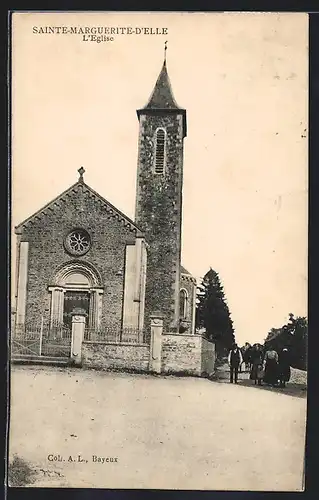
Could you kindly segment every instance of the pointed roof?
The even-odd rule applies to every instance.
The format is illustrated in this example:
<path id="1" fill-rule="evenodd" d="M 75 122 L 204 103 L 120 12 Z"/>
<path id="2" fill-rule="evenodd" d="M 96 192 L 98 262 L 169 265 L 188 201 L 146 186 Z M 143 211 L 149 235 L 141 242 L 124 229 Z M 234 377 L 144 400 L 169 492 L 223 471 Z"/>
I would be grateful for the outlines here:
<path id="1" fill-rule="evenodd" d="M 161 70 L 150 98 L 147 104 L 144 109 L 180 109 L 175 100 L 167 70 L 166 61 L 165 59 Z"/>
<path id="2" fill-rule="evenodd" d="M 67 202 L 70 195 L 78 194 L 79 190 L 86 192 L 91 196 L 96 199 L 96 201 L 105 207 L 106 211 L 113 215 L 126 226 L 129 230 L 134 232 L 138 237 L 142 237 L 144 234 L 138 226 L 128 217 L 95 191 L 83 181 L 83 177 L 82 174 L 78 181 L 47 204 L 35 213 L 23 221 L 15 227 L 15 232 L 19 233 L 23 227 L 30 223 L 32 223 L 53 212 L 63 204 L 63 202 Z"/>
<path id="3" fill-rule="evenodd" d="M 170 113 L 178 114 L 182 114 L 183 118 L 183 136 L 185 137 L 187 132 L 186 115 L 186 110 L 178 106 L 173 94 L 172 88 L 168 74 L 166 62 L 166 57 L 165 57 L 162 68 L 158 77 L 151 95 L 146 105 L 141 109 L 137 110 L 137 115 L 139 119 L 141 115 L 163 113 L 167 114 Z"/>
<path id="4" fill-rule="evenodd" d="M 181 265 L 180 267 L 181 277 L 182 280 L 191 281 L 196 284 L 196 279 L 186 268 Z"/>
<path id="5" fill-rule="evenodd" d="M 182 274 L 191 275 L 191 273 L 187 270 L 186 269 L 186 268 L 181 265 L 180 270 Z"/>

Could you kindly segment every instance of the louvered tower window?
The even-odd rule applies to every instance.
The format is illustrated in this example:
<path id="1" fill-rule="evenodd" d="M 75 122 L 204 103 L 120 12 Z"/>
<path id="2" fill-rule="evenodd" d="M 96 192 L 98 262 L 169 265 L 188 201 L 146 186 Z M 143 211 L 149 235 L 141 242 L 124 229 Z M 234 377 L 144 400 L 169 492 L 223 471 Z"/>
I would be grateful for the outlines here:
<path id="1" fill-rule="evenodd" d="M 158 129 L 156 133 L 156 140 L 155 161 L 155 173 L 158 174 L 164 174 L 165 152 L 165 146 L 166 134 L 164 129 Z"/>

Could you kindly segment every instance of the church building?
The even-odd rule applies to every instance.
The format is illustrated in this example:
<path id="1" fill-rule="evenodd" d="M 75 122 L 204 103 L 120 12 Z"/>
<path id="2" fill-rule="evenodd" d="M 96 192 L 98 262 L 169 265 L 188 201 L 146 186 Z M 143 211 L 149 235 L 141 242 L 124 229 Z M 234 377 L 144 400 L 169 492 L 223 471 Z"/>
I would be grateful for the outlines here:
<path id="1" fill-rule="evenodd" d="M 186 110 L 178 106 L 174 98 L 167 70 L 166 59 L 163 65 L 150 98 L 145 107 L 136 111 L 139 126 L 135 216 L 133 221 L 84 182 L 84 169 L 80 168 L 77 182 L 16 227 L 17 245 L 16 325 L 39 322 L 41 318 L 51 324 L 60 323 L 70 327 L 72 311 L 78 306 L 85 310 L 88 329 L 99 331 L 110 327 L 119 330 L 127 327 L 141 330 L 150 328 L 150 317 L 155 311 L 163 316 L 164 331 L 195 333 L 195 319 L 196 280 L 181 264 L 183 165 L 184 140 L 187 133 Z"/>

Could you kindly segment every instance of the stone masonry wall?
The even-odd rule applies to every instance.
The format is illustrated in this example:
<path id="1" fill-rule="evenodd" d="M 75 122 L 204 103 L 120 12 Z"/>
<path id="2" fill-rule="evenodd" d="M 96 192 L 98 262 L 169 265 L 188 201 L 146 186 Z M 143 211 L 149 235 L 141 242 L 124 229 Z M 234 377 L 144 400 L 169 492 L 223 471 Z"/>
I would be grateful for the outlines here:
<path id="1" fill-rule="evenodd" d="M 215 361 L 215 345 L 213 342 L 209 342 L 206 338 L 202 338 L 201 349 L 201 373 L 209 376 L 213 374 L 214 373 Z"/>
<path id="2" fill-rule="evenodd" d="M 202 360 L 201 362 L 202 354 L 202 337 L 199 335 L 179 334 L 167 333 L 162 335 L 162 373 L 181 373 L 200 376 L 201 374 Z"/>
<path id="3" fill-rule="evenodd" d="M 101 327 L 109 325 L 120 328 L 122 316 L 124 280 L 125 250 L 127 244 L 134 244 L 135 240 L 134 230 L 114 212 L 109 209 L 83 185 L 78 184 L 66 195 L 64 200 L 58 200 L 53 210 L 46 210 L 46 215 L 41 215 L 21 229 L 21 241 L 29 241 L 29 271 L 27 293 L 27 312 L 26 321 L 38 321 L 43 313 L 48 321 L 51 295 L 46 288 L 51 285 L 57 270 L 60 266 L 73 261 L 82 261 L 92 265 L 100 275 L 104 289 L 102 309 Z M 87 230 L 91 237 L 92 246 L 88 253 L 81 257 L 74 258 L 67 253 L 63 244 L 65 236 L 72 230 L 79 227 Z"/>
<path id="4" fill-rule="evenodd" d="M 137 179 L 136 212 L 135 219 L 137 224 L 145 234 L 146 240 L 149 245 L 146 288 L 145 319 L 146 328 L 150 325 L 149 316 L 160 308 L 164 316 L 164 329 L 168 330 L 177 325 L 179 313 L 179 295 L 181 244 L 182 195 L 183 145 L 182 115 L 177 113 L 157 113 L 142 115 L 140 119 L 139 153 Z M 166 146 L 166 169 L 164 175 L 154 173 L 154 164 L 156 131 L 157 127 L 164 127 L 167 133 Z"/>
<path id="5" fill-rule="evenodd" d="M 95 342 L 85 341 L 82 345 L 82 362 L 84 367 L 94 368 L 104 370 L 117 370 L 148 371 L 149 363 L 149 345 L 125 344 L 112 344 L 100 342 Z"/>

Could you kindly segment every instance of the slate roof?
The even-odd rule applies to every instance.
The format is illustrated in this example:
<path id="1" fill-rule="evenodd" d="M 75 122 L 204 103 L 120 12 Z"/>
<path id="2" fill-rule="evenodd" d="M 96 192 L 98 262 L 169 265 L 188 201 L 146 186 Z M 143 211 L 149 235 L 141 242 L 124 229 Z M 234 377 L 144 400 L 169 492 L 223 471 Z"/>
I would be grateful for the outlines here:
<path id="1" fill-rule="evenodd" d="M 141 115 L 151 114 L 162 114 L 177 113 L 182 115 L 183 138 L 187 136 L 187 129 L 186 110 L 178 106 L 173 95 L 172 89 L 167 70 L 165 59 L 163 65 L 148 103 L 142 108 L 137 110 L 137 115 L 139 120 Z"/>
<path id="2" fill-rule="evenodd" d="M 144 109 L 180 109 L 175 100 L 172 89 L 166 66 L 166 61 L 164 61 L 163 65 L 150 98 L 147 104 Z"/>
<path id="3" fill-rule="evenodd" d="M 182 274 L 186 274 L 192 276 L 190 272 L 187 270 L 186 269 L 186 268 L 181 265 L 180 269 L 181 273 Z"/>
<path id="4" fill-rule="evenodd" d="M 196 279 L 185 267 L 181 265 L 180 267 L 181 279 L 183 281 L 190 281 L 196 284 Z"/>

